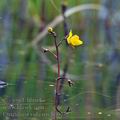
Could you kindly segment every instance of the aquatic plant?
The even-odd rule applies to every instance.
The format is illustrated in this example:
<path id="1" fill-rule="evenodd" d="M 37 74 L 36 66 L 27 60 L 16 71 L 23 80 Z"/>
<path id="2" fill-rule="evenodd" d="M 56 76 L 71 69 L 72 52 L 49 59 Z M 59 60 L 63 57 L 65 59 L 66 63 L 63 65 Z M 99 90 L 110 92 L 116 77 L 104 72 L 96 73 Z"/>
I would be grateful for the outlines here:
<path id="1" fill-rule="evenodd" d="M 74 48 L 83 44 L 83 42 L 79 37 L 78 35 L 73 35 L 71 29 L 68 35 L 64 37 L 61 41 L 58 41 L 58 38 L 56 33 L 51 26 L 50 28 L 49 26 L 48 31 L 50 34 L 51 35 L 53 36 L 54 40 L 54 44 L 56 49 L 56 53 L 54 53 L 48 49 L 44 48 L 43 49 L 44 53 L 48 52 L 52 54 L 56 60 L 57 62 L 57 78 L 55 82 L 55 115 L 54 119 L 56 120 L 57 118 L 56 119 L 56 114 L 57 112 L 61 114 L 62 116 L 67 113 L 70 112 L 70 107 L 67 107 L 66 111 L 62 112 L 58 107 L 60 106 L 61 96 L 62 92 L 61 94 L 62 89 L 61 80 L 65 80 L 69 83 L 68 84 L 70 88 L 73 84 L 73 83 L 70 79 L 63 76 L 61 78 L 60 67 L 61 69 L 60 62 L 60 53 L 59 49 L 60 45 L 64 42 L 62 41 L 67 41 L 67 42 L 70 47 L 72 46 L 72 48 Z"/>

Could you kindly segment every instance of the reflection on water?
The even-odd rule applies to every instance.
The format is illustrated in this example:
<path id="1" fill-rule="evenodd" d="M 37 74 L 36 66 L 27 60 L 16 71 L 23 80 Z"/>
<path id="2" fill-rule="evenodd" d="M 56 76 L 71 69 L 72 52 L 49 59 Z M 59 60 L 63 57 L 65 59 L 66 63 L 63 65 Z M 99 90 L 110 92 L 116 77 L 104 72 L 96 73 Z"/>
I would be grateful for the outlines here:
<path id="1" fill-rule="evenodd" d="M 3 81 L 0 80 L 0 89 L 3 88 L 5 88 L 7 85 L 7 83 Z"/>
<path id="2" fill-rule="evenodd" d="M 4 95 L 5 93 L 6 88 L 7 84 L 5 81 L 1 81 L 0 79 L 0 96 Z"/>
<path id="3" fill-rule="evenodd" d="M 113 103 L 112 102 L 113 98 L 115 98 L 115 96 L 110 96 L 109 94 L 95 91 L 86 91 L 84 87 L 77 87 L 82 84 L 84 83 L 77 81 L 76 81 L 74 86 L 73 87 L 70 91 L 67 85 L 65 85 L 65 91 L 63 94 L 62 101 L 62 105 L 60 109 L 64 111 L 69 104 L 70 108 L 70 112 L 65 115 L 64 117 L 67 119 L 87 119 L 90 117 L 92 117 L 94 119 L 103 119 L 103 118 L 112 120 L 116 119 L 116 114 L 119 114 L 120 111 L 116 109 L 116 105 L 114 104 L 112 105 L 108 104 L 108 105 L 104 103 Z M 52 114 L 52 111 L 54 107 L 53 99 L 54 93 L 53 95 L 54 87 L 52 82 L 47 82 L 47 81 L 43 83 L 43 87 L 38 86 L 40 87 L 36 90 L 40 92 L 37 95 L 33 94 L 28 97 L 28 95 L 22 94 L 21 96 L 15 95 L 10 97 L 9 94 L 10 94 L 7 90 L 11 89 L 9 87 L 8 85 L 6 91 L 4 94 L 1 92 L 0 103 L 0 115 L 3 120 L 7 118 L 6 117 L 13 119 L 17 119 L 18 118 L 20 119 L 35 118 L 36 120 L 42 118 L 46 119 L 51 118 Z M 86 109 L 86 100 L 85 96 L 89 96 L 88 95 L 94 96 L 94 98 L 92 102 L 92 110 L 90 111 Z M 30 87 L 29 92 L 31 92 L 33 88 L 31 88 Z M 60 115 L 57 116 L 61 119 L 62 119 Z M 1 83 L 4 83 L 2 80 Z M 0 89 L 1 91 L 2 90 L 3 88 Z M 46 87 L 47 89 L 43 88 Z M 29 84 L 29 83 L 30 82 L 26 83 Z M 11 86 L 14 87 L 16 86 Z"/>

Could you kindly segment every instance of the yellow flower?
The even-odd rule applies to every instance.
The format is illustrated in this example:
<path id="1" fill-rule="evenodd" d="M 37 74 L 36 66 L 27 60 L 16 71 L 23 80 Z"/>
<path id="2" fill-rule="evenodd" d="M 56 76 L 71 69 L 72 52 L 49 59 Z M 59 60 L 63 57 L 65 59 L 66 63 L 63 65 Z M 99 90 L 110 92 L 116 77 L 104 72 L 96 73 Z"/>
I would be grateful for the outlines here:
<path id="1" fill-rule="evenodd" d="M 67 40 L 68 44 L 69 44 L 73 47 L 75 47 L 83 44 L 83 43 L 82 39 L 81 41 L 78 35 L 73 35 L 71 29 L 68 35 Z"/>
<path id="2" fill-rule="evenodd" d="M 52 27 L 48 27 L 48 31 L 49 33 L 53 32 L 53 28 Z"/>

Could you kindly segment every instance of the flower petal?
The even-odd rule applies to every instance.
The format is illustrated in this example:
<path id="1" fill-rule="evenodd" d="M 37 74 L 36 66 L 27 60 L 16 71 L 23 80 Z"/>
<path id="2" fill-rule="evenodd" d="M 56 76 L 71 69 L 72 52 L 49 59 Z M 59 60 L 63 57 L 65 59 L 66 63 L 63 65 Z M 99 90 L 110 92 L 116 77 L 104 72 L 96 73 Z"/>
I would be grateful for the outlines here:
<path id="1" fill-rule="evenodd" d="M 68 44 L 70 44 L 70 39 L 72 36 L 72 31 L 71 29 L 68 35 L 67 40 Z"/>
<path id="2" fill-rule="evenodd" d="M 79 38 L 79 36 L 75 35 L 70 38 L 70 42 L 73 46 L 77 46 L 83 44 L 83 40 L 82 42 Z"/>

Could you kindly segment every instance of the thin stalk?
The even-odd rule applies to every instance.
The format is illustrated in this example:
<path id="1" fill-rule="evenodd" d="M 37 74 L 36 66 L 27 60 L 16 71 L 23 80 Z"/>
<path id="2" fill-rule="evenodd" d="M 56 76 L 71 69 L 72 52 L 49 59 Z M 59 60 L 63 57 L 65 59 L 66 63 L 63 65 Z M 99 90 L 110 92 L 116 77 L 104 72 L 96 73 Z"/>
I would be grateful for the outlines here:
<path id="1" fill-rule="evenodd" d="M 57 57 L 54 53 L 49 50 L 48 51 L 57 59 Z"/>
<path id="2" fill-rule="evenodd" d="M 54 37 L 55 39 L 55 43 L 56 51 L 57 59 L 58 71 L 58 79 L 60 76 L 60 67 L 59 54 L 59 49 L 57 43 L 56 37 Z"/>
<path id="3" fill-rule="evenodd" d="M 60 59 L 59 52 L 59 48 L 57 42 L 56 35 L 54 35 L 55 44 L 56 50 L 57 62 L 58 74 L 58 78 L 61 76 L 60 75 L 60 62 L 59 57 Z M 59 82 L 60 84 L 59 79 L 58 80 L 57 78 L 56 82 L 56 86 L 55 91 L 56 91 L 55 96 L 55 120 L 56 120 L 57 117 L 56 116 L 57 115 L 56 112 L 58 111 L 59 112 L 57 108 L 58 104 L 58 100 L 59 88 Z"/>
<path id="4" fill-rule="evenodd" d="M 63 40 L 65 40 L 65 38 L 61 40 L 57 45 L 58 47 L 62 44 Z"/>

